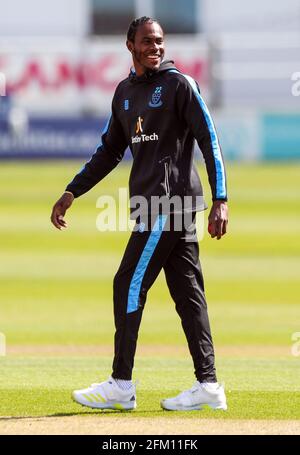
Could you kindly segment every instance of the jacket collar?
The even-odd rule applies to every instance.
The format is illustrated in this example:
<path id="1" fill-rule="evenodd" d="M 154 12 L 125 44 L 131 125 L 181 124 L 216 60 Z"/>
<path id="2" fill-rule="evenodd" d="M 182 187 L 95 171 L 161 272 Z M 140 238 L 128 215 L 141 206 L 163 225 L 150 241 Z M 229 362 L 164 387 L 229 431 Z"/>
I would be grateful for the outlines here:
<path id="1" fill-rule="evenodd" d="M 157 71 L 147 70 L 143 75 L 139 76 L 136 75 L 135 70 L 133 67 L 131 69 L 128 77 L 129 77 L 130 82 L 134 83 L 143 82 L 150 82 L 153 80 L 161 73 L 171 69 L 177 69 L 174 64 L 174 61 L 170 60 L 165 60 L 167 61 L 162 61 L 158 70 Z"/>

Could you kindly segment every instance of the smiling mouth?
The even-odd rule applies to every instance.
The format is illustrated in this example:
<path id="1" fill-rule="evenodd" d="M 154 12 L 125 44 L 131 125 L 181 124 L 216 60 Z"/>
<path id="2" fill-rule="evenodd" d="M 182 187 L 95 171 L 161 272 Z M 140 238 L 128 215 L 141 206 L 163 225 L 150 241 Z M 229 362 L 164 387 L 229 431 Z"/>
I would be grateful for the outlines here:
<path id="1" fill-rule="evenodd" d="M 147 60 L 153 63 L 157 63 L 161 58 L 161 55 L 148 55 L 147 58 Z"/>
<path id="2" fill-rule="evenodd" d="M 147 58 L 160 58 L 161 56 L 160 52 L 159 54 L 149 54 L 148 53 Z"/>

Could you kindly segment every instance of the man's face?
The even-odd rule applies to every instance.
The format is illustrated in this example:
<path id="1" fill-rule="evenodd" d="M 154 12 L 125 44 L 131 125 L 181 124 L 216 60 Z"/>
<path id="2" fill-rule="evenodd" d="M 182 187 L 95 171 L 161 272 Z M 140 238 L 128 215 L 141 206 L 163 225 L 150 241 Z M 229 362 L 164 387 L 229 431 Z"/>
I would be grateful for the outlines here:
<path id="1" fill-rule="evenodd" d="M 132 54 L 133 60 L 137 76 L 142 75 L 147 69 L 154 70 L 158 70 L 159 67 L 164 55 L 164 37 L 163 32 L 159 24 L 155 23 L 147 23 L 138 27 L 136 33 L 134 42 L 127 41 L 127 46 Z"/>

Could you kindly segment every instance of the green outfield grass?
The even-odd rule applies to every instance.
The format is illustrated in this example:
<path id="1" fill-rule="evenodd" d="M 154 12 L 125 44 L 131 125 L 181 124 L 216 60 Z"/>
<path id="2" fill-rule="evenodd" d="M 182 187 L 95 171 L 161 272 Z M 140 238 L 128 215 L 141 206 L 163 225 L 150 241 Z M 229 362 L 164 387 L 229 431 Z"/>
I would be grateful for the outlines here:
<path id="1" fill-rule="evenodd" d="M 0 358 L 0 415 L 22 416 L 71 414 L 93 412 L 77 406 L 69 398 L 71 390 L 106 378 L 110 372 L 111 358 L 106 355 L 48 356 L 22 354 L 22 347 L 61 345 L 62 349 L 75 345 L 112 346 L 114 329 L 112 302 L 112 281 L 130 233 L 99 233 L 95 226 L 97 214 L 96 199 L 103 194 L 117 195 L 119 186 L 127 187 L 129 167 L 123 164 L 95 188 L 75 202 L 67 218 L 70 227 L 62 233 L 54 229 L 49 220 L 52 206 L 76 171 L 81 167 L 81 162 L 51 162 L 1 163 L 0 170 L 0 262 L 1 308 L 0 331 L 6 335 L 8 356 Z M 300 164 L 228 165 L 230 221 L 227 235 L 220 241 L 210 239 L 206 234 L 200 244 L 213 337 L 216 345 L 218 374 L 228 390 L 229 406 L 226 418 L 300 418 L 300 357 L 291 356 L 292 334 L 300 331 L 300 238 L 300 193 L 299 186 Z M 169 358 L 160 348 L 167 347 L 176 349 L 187 344 L 162 274 L 149 292 L 141 328 L 134 377 L 140 379 L 138 415 L 149 417 L 161 414 L 159 400 L 190 386 L 194 380 L 191 360 L 175 352 Z M 199 169 L 206 189 L 206 201 L 211 202 L 204 168 Z M 143 355 L 143 347 L 156 346 L 157 355 Z M 201 416 L 224 418 L 224 414 L 202 411 Z M 169 417 L 175 414 L 163 412 Z M 196 415 L 187 413 L 187 418 Z"/>
<path id="2" fill-rule="evenodd" d="M 1 415 L 26 416 L 49 416 L 85 414 L 99 415 L 99 411 L 80 406 L 71 400 L 71 390 L 79 388 L 96 380 L 100 375 L 106 378 L 110 372 L 111 361 L 106 357 L 91 357 L 85 358 L 80 357 L 44 358 L 19 358 L 7 359 L 3 362 L 0 385 L 1 389 Z M 200 416 L 204 418 L 239 419 L 300 419 L 299 366 L 287 359 L 241 359 L 227 358 L 219 361 L 219 372 L 227 387 L 228 412 L 218 412 L 208 409 L 201 411 Z M 160 407 L 160 399 L 179 393 L 182 389 L 190 386 L 192 366 L 188 359 L 158 357 L 137 358 L 136 367 L 140 383 L 137 390 L 138 408 L 133 412 L 123 412 L 125 416 L 146 417 L 164 416 L 168 418 L 181 416 L 188 418 L 199 417 L 199 412 L 184 413 L 163 411 Z M 104 414 L 109 416 L 120 413 L 108 410 Z"/>

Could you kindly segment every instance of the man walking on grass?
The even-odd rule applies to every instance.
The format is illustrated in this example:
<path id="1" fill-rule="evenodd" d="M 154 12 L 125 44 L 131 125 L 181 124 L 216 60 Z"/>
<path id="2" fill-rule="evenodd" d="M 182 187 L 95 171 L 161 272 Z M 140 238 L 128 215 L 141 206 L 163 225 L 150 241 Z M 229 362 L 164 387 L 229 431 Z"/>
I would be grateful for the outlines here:
<path id="1" fill-rule="evenodd" d="M 196 212 L 206 208 L 199 176 L 193 163 L 194 143 L 196 139 L 204 157 L 212 194 L 212 205 L 209 216 L 209 230 L 211 237 L 219 239 L 226 233 L 227 219 L 227 199 L 226 180 L 223 159 L 213 122 L 195 81 L 189 76 L 182 74 L 171 61 L 164 61 L 164 33 L 158 22 L 148 17 L 143 17 L 133 21 L 130 25 L 127 36 L 127 48 L 132 53 L 133 66 L 128 77 L 118 85 L 113 98 L 111 116 L 102 134 L 102 140 L 92 158 L 74 178 L 53 208 L 51 221 L 59 229 L 66 227 L 64 216 L 74 199 L 88 191 L 114 169 L 121 160 L 127 147 L 131 150 L 133 161 L 129 183 L 131 201 L 136 198 L 146 202 L 143 209 L 132 213 L 132 217 L 136 219 L 136 227 L 132 233 L 119 268 L 114 279 L 115 350 L 112 373 L 108 380 L 73 392 L 73 399 L 82 405 L 102 409 L 134 409 L 136 405 L 136 392 L 132 374 L 139 328 L 148 291 L 163 268 L 165 273 L 167 284 L 179 315 L 193 361 L 197 382 L 174 398 L 162 399 L 161 407 L 168 410 L 195 410 L 207 405 L 215 409 L 227 410 L 224 388 L 217 381 L 213 346 L 205 296 L 203 279 L 199 258 L 199 248 L 194 226 Z"/>

